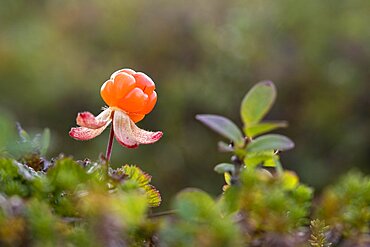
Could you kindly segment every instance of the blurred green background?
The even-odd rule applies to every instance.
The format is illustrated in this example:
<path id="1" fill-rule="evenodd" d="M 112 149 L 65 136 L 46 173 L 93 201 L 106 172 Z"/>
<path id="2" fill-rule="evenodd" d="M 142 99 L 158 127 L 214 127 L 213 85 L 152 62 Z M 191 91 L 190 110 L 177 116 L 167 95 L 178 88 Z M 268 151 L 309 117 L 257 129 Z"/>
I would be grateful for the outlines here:
<path id="1" fill-rule="evenodd" d="M 289 128 L 279 131 L 295 140 L 296 148 L 282 155 L 284 167 L 297 171 L 303 181 L 318 188 L 331 182 L 339 175 L 353 167 L 370 172 L 370 0 L 315 0 L 307 1 L 285 0 L 272 1 L 252 0 L 210 0 L 178 1 L 164 0 L 152 1 L 138 0 L 134 1 L 0 0 L 0 81 L 1 135 L 3 140 L 13 134 L 7 130 L 17 120 L 28 130 L 39 130 L 48 126 L 52 132 L 52 144 L 48 158 L 56 156 L 61 152 L 79 159 L 97 159 L 100 152 L 104 152 L 109 130 L 92 141 L 78 142 L 68 136 L 69 128 L 74 126 L 77 112 L 87 110 L 97 114 L 104 104 L 99 94 L 100 86 L 116 70 L 126 67 L 147 73 L 157 83 L 158 102 L 153 112 L 138 125 L 149 130 L 163 130 L 164 136 L 158 143 L 130 151 L 115 143 L 112 160 L 115 165 L 136 164 L 153 176 L 153 183 L 161 192 L 166 206 L 175 192 L 185 187 L 195 186 L 215 195 L 220 193 L 224 178 L 212 172 L 214 165 L 229 159 L 228 154 L 218 154 L 216 142 L 221 139 L 194 119 L 196 113 L 224 114 L 240 124 L 239 107 L 242 97 L 255 82 L 267 79 L 274 81 L 278 89 L 277 102 L 267 119 L 289 120 Z"/>

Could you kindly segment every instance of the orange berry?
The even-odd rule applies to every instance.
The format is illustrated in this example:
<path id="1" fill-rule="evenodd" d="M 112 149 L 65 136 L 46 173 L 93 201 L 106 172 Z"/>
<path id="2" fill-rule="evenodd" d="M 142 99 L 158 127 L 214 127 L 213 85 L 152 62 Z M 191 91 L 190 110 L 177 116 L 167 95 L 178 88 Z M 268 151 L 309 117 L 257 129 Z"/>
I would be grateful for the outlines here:
<path id="1" fill-rule="evenodd" d="M 135 78 L 131 75 L 128 74 L 124 72 L 117 74 L 114 78 L 114 88 L 113 86 L 114 91 L 112 93 L 112 97 L 118 100 L 124 98 L 129 92 L 135 88 Z"/>
<path id="2" fill-rule="evenodd" d="M 118 105 L 117 106 L 127 112 L 140 112 L 144 107 L 147 101 L 148 97 L 140 88 L 135 88 L 127 94 L 124 98 L 118 101 Z"/>
<path id="3" fill-rule="evenodd" d="M 155 89 L 155 85 L 151 78 L 149 77 L 145 74 L 141 72 L 139 72 L 134 75 L 136 82 L 137 87 L 141 88 L 147 95 L 150 95 Z"/>
<path id="4" fill-rule="evenodd" d="M 132 121 L 136 122 L 134 123 L 141 121 L 145 116 L 145 114 L 134 113 L 130 113 L 128 114 Z"/>
<path id="5" fill-rule="evenodd" d="M 115 72 L 111 75 L 111 79 L 112 79 L 119 73 L 124 72 L 133 76 L 136 72 L 134 70 L 127 68 L 123 69 L 122 69 Z"/>
<path id="6" fill-rule="evenodd" d="M 157 95 L 155 91 L 155 85 L 151 78 L 142 72 L 136 72 L 131 69 L 122 69 L 113 73 L 110 80 L 106 81 L 101 88 L 101 95 L 106 104 L 111 107 L 118 107 L 127 113 L 134 122 L 141 121 L 155 106 L 157 99 Z"/>
<path id="7" fill-rule="evenodd" d="M 155 91 L 153 91 L 149 96 L 149 97 L 143 111 L 144 114 L 149 114 L 147 113 L 151 112 L 155 105 L 157 101 L 157 95 Z"/>
<path id="8" fill-rule="evenodd" d="M 101 96 L 105 102 L 108 106 L 114 106 L 116 103 L 116 99 L 115 99 L 111 96 L 113 91 L 114 91 L 113 86 L 113 82 L 112 80 L 108 80 L 102 85 L 100 93 L 101 93 Z"/>

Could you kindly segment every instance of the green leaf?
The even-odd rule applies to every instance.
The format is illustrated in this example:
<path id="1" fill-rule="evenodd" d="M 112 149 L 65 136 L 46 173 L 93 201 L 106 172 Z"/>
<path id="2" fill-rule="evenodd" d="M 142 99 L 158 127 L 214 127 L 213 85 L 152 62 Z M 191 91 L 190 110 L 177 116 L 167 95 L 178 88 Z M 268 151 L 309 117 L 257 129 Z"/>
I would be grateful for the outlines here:
<path id="1" fill-rule="evenodd" d="M 161 202 L 162 201 L 161 196 L 159 192 L 154 186 L 150 185 L 147 185 L 143 187 L 145 189 L 148 202 L 148 206 L 151 207 L 156 207 L 160 206 Z"/>
<path id="2" fill-rule="evenodd" d="M 230 147 L 232 146 L 224 142 L 220 141 L 219 143 L 218 141 L 218 150 L 221 152 L 232 152 L 234 151 L 233 147 Z"/>
<path id="3" fill-rule="evenodd" d="M 244 159 L 244 164 L 248 167 L 254 167 L 266 161 L 271 159 L 274 155 L 274 151 L 273 150 L 269 150 L 269 151 L 258 152 L 254 152 L 248 153 Z"/>
<path id="4" fill-rule="evenodd" d="M 40 144 L 40 153 L 43 157 L 45 155 L 48 149 L 50 142 L 50 130 L 47 128 L 45 128 L 41 137 Z"/>
<path id="5" fill-rule="evenodd" d="M 265 160 L 263 166 L 266 167 L 276 167 L 276 164 L 277 160 L 273 158 L 272 158 Z"/>
<path id="6" fill-rule="evenodd" d="M 112 200 L 107 203 L 111 203 L 110 208 L 114 210 L 114 211 L 118 217 L 116 220 L 120 222 L 124 222 L 126 224 L 130 227 L 137 227 L 143 223 L 145 219 L 147 213 L 147 209 L 148 203 L 147 198 L 143 194 L 136 191 L 129 191 L 131 192 L 117 194 L 110 199 Z"/>
<path id="7" fill-rule="evenodd" d="M 258 135 L 263 134 L 270 131 L 274 130 L 278 128 L 283 128 L 288 126 L 286 125 L 288 125 L 286 121 L 272 121 L 270 122 L 264 122 L 260 123 L 250 126 L 246 126 L 245 131 L 246 135 L 249 137 L 254 137 Z"/>
<path id="8" fill-rule="evenodd" d="M 191 221 L 198 221 L 202 219 L 207 219 L 211 220 L 218 216 L 216 210 L 214 201 L 208 194 L 201 190 L 192 188 L 188 188 L 177 194 L 175 201 L 174 206 L 180 216 L 184 219 Z"/>
<path id="9" fill-rule="evenodd" d="M 62 191 L 70 190 L 71 191 L 75 190 L 78 185 L 83 184 L 89 179 L 89 175 L 85 171 L 80 165 L 70 158 L 64 158 L 66 159 L 61 159 L 56 162 L 56 164 L 47 171 L 47 176 L 55 188 Z"/>
<path id="10" fill-rule="evenodd" d="M 268 112 L 272 106 L 275 100 L 276 96 L 276 89 L 274 85 L 271 81 L 262 81 L 255 85 L 246 95 L 242 101 L 241 108 L 241 117 L 243 121 L 246 126 L 251 126 L 257 124 Z"/>
<path id="11" fill-rule="evenodd" d="M 222 207 L 225 212 L 223 213 L 229 214 L 237 212 L 240 208 L 241 191 L 239 187 L 237 186 L 230 186 L 224 193 L 223 197 L 221 198 L 222 202 Z"/>
<path id="12" fill-rule="evenodd" d="M 270 135 L 265 135 L 257 138 L 250 143 L 247 147 L 247 151 L 250 152 L 258 152 L 272 150 L 278 150 L 282 151 L 291 149 L 294 147 L 294 143 L 287 137 L 281 135 L 275 134 L 268 134 Z"/>
<path id="13" fill-rule="evenodd" d="M 19 136 L 21 140 L 21 142 L 27 142 L 27 143 L 31 141 L 31 139 L 28 133 L 21 127 L 20 123 L 16 122 L 18 123 L 16 123 Z"/>
<path id="14" fill-rule="evenodd" d="M 151 176 L 143 171 L 138 167 L 133 165 L 125 165 L 120 168 L 116 168 L 116 174 L 126 176 L 126 180 L 124 180 L 126 184 L 133 182 L 137 184 L 140 188 L 144 189 L 145 192 L 147 197 L 148 205 L 151 207 L 156 207 L 160 205 L 161 201 L 161 196 L 158 190 L 153 186 L 149 184 L 151 180 Z"/>
<path id="15" fill-rule="evenodd" d="M 222 174 L 228 172 L 232 174 L 235 172 L 235 166 L 231 164 L 227 163 L 221 163 L 219 164 L 214 167 L 214 171 L 215 171 L 220 174 Z"/>
<path id="16" fill-rule="evenodd" d="M 151 176 L 143 171 L 138 167 L 133 165 L 125 165 L 122 167 L 117 169 L 118 174 L 123 174 L 127 175 L 128 179 L 138 182 L 139 186 L 144 187 L 144 186 L 149 184 L 151 180 Z"/>
<path id="17" fill-rule="evenodd" d="M 282 181 L 284 189 L 291 190 L 297 187 L 298 183 L 299 183 L 299 179 L 295 172 L 291 171 L 284 171 L 282 175 Z"/>
<path id="18" fill-rule="evenodd" d="M 196 118 L 198 120 L 213 130 L 226 138 L 230 139 L 230 140 L 234 141 L 235 144 L 239 144 L 243 143 L 243 137 L 242 133 L 236 125 L 230 120 L 222 116 L 214 115 L 203 114 L 201 115 L 197 115 Z"/>
<path id="19" fill-rule="evenodd" d="M 231 181 L 232 177 L 230 174 L 231 173 L 224 173 L 224 178 L 227 185 L 231 185 Z"/>

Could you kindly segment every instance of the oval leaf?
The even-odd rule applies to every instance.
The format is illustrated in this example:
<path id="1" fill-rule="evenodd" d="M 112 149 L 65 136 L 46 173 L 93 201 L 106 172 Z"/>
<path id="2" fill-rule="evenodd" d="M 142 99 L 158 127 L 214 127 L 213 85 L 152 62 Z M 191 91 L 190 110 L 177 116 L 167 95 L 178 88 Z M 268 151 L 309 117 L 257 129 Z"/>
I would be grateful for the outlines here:
<path id="1" fill-rule="evenodd" d="M 227 138 L 231 140 L 235 142 L 233 143 L 239 144 L 243 142 L 243 136 L 241 132 L 237 126 L 230 120 L 222 116 L 205 114 L 203 115 L 197 115 L 196 118 L 198 120 L 213 130 L 226 138 Z"/>
<path id="2" fill-rule="evenodd" d="M 221 163 L 219 164 L 214 167 L 214 171 L 215 171 L 220 174 L 227 173 L 225 172 L 230 172 L 232 174 L 234 173 L 235 169 L 234 165 L 227 163 Z"/>
<path id="3" fill-rule="evenodd" d="M 247 147 L 247 151 L 250 152 L 258 152 L 270 150 L 278 150 L 282 151 L 291 149 L 294 147 L 294 143 L 287 137 L 281 135 L 273 134 L 268 134 L 270 135 L 265 135 L 257 138 L 250 143 Z"/>
<path id="4" fill-rule="evenodd" d="M 245 132 L 248 137 L 255 137 L 255 136 L 269 132 L 278 128 L 283 128 L 288 126 L 286 125 L 288 125 L 286 121 L 270 121 L 268 122 L 262 122 L 255 125 L 249 126 L 248 125 L 245 129 Z"/>
<path id="5" fill-rule="evenodd" d="M 258 123 L 265 116 L 272 106 L 275 100 L 276 96 L 276 89 L 274 85 L 271 81 L 262 81 L 257 84 L 247 93 L 242 102 L 241 107 L 241 117 L 243 121 L 246 126 L 250 126 Z"/>
<path id="6" fill-rule="evenodd" d="M 244 161 L 245 165 L 248 167 L 254 167 L 262 163 L 265 163 L 265 161 L 272 159 L 273 155 L 274 157 L 274 151 L 272 150 L 268 150 L 270 151 L 256 152 L 249 153 L 245 156 Z"/>

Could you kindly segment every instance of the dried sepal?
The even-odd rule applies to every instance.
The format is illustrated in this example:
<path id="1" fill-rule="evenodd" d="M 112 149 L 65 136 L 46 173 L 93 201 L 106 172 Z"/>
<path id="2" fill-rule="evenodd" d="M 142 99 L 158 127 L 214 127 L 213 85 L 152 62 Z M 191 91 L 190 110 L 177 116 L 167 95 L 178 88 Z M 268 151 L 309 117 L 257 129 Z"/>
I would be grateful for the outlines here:
<path id="1" fill-rule="evenodd" d="M 110 119 L 112 111 L 110 108 L 108 108 L 103 111 L 96 117 L 93 114 L 89 112 L 84 112 L 78 113 L 76 120 L 77 125 L 84 127 L 93 129 L 97 129 L 103 127 Z"/>
<path id="2" fill-rule="evenodd" d="M 96 129 L 92 129 L 84 127 L 75 127 L 70 129 L 69 135 L 73 138 L 77 140 L 83 140 L 81 141 L 93 139 L 102 133 L 110 123 L 110 121 L 103 126 L 103 127 Z"/>
<path id="3" fill-rule="evenodd" d="M 157 132 L 152 132 L 141 129 L 133 122 L 127 114 L 122 111 L 118 110 L 114 112 L 113 122 L 113 126 L 116 139 L 120 144 L 126 147 L 131 148 L 135 148 L 142 144 L 151 144 L 157 141 L 162 137 L 163 133 L 159 131 Z"/>

